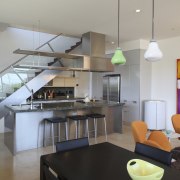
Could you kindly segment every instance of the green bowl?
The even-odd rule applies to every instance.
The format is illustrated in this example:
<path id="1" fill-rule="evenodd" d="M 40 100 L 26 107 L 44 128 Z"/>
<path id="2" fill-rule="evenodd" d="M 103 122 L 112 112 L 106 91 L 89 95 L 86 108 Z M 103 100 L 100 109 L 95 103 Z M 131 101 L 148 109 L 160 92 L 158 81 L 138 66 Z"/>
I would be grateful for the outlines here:
<path id="1" fill-rule="evenodd" d="M 155 165 L 143 160 L 139 159 L 133 159 L 129 161 L 128 160 L 127 166 L 127 170 L 130 176 L 133 180 L 159 180 L 163 177 L 164 171 L 165 170 Z"/>

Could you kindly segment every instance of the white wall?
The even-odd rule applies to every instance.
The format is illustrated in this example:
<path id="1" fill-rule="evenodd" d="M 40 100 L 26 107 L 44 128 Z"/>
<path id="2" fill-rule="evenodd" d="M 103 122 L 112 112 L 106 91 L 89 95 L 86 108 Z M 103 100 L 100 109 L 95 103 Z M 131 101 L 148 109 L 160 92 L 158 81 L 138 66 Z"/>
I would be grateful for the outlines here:
<path id="1" fill-rule="evenodd" d="M 177 38 L 174 38 L 162 40 L 158 42 L 161 50 L 163 53 L 163 58 L 162 60 L 158 62 L 152 63 L 152 87 L 151 85 L 152 91 L 152 99 L 161 99 L 166 101 L 166 128 L 168 129 L 172 129 L 171 116 L 176 113 L 176 61 L 180 56 L 180 37 L 175 37 Z"/>
<path id="2" fill-rule="evenodd" d="M 1 32 L 0 33 L 0 72 L 8 66 L 17 61 L 17 60 L 24 55 L 21 55 L 13 54 L 13 51 L 19 48 L 22 49 L 34 49 L 36 48 L 43 43 L 44 43 L 53 37 L 55 36 L 53 35 L 42 33 L 36 33 L 31 31 L 13 28 L 7 28 L 5 31 Z"/>

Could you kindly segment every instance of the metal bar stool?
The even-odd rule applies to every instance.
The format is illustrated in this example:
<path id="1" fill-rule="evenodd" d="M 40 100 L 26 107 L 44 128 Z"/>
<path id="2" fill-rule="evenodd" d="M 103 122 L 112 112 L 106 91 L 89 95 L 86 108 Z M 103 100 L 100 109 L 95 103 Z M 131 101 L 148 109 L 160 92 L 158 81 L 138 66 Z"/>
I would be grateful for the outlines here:
<path id="1" fill-rule="evenodd" d="M 92 113 L 94 114 L 90 114 L 86 115 L 89 119 L 93 119 L 94 121 L 94 125 L 95 139 L 95 143 L 97 143 L 97 119 L 102 119 L 103 117 L 104 123 L 104 129 L 106 141 L 107 141 L 107 132 L 106 123 L 106 119 L 104 114 Z"/>
<path id="2" fill-rule="evenodd" d="M 54 136 L 55 138 L 54 133 L 54 124 L 58 124 L 58 139 L 60 142 L 60 133 L 61 123 L 64 123 L 65 125 L 65 132 L 66 140 L 68 140 L 68 123 L 66 118 L 58 117 L 53 117 L 51 118 L 45 118 L 44 121 L 44 133 L 43 142 L 45 147 L 46 145 L 46 123 L 51 123 L 51 135 L 53 148 L 53 152 L 55 152 L 55 148 L 53 147 L 55 147 Z"/>
<path id="3" fill-rule="evenodd" d="M 86 133 L 89 141 L 89 132 L 88 121 L 88 117 L 84 115 L 75 115 L 73 116 L 68 116 L 69 119 L 74 121 L 75 125 L 75 130 L 76 132 L 75 137 L 76 139 L 80 137 L 80 121 L 86 121 Z"/>

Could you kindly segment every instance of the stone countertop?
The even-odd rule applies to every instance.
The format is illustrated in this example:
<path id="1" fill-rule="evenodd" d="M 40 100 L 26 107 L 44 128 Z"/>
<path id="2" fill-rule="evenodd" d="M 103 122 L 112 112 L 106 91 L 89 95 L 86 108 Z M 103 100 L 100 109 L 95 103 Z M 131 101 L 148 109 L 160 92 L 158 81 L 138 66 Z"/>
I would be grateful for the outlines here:
<path id="1" fill-rule="evenodd" d="M 79 101 L 84 99 L 84 97 L 68 97 L 70 98 L 62 97 L 56 97 L 56 98 L 42 99 L 34 99 L 33 102 L 34 104 L 43 103 L 53 103 L 56 102 L 54 103 L 59 102 L 72 102 Z"/>
<path id="2" fill-rule="evenodd" d="M 38 112 L 51 111 L 68 110 L 85 109 L 99 107 L 103 107 L 112 106 L 110 107 L 117 106 L 122 106 L 125 104 L 123 103 L 109 102 L 101 100 L 100 101 L 84 103 L 83 101 L 81 102 L 64 102 L 46 103 L 42 103 L 42 106 L 38 104 L 34 104 L 32 109 L 31 110 L 31 105 L 29 104 L 16 105 L 6 106 L 5 107 L 9 110 L 16 113 L 23 112 Z"/>

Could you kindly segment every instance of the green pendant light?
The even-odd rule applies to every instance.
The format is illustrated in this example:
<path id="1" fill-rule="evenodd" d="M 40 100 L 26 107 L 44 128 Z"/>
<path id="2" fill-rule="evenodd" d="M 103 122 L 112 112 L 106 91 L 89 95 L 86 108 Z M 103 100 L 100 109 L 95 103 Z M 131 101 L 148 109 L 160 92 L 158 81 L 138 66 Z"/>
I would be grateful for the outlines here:
<path id="1" fill-rule="evenodd" d="M 126 60 L 123 54 L 122 50 L 119 46 L 119 40 L 120 42 L 119 38 L 120 40 L 119 35 L 119 28 L 120 30 L 119 26 L 121 26 L 119 24 L 120 14 L 119 10 L 120 12 L 120 0 L 118 0 L 118 46 L 111 60 L 111 63 L 114 64 L 121 64 L 121 65 L 126 63 Z"/>
<path id="2" fill-rule="evenodd" d="M 111 63 L 114 64 L 125 64 L 126 62 L 126 60 L 121 49 L 121 48 L 118 47 L 115 52 L 111 60 Z"/>

